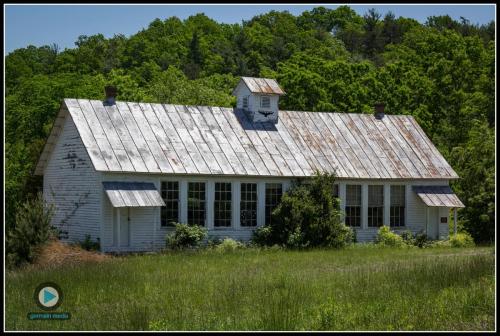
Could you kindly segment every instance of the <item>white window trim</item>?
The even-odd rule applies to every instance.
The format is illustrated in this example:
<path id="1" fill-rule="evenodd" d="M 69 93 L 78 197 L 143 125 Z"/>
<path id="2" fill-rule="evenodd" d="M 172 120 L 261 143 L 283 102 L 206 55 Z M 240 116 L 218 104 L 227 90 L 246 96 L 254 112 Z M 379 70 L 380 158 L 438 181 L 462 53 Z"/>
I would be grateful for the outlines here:
<path id="1" fill-rule="evenodd" d="M 261 96 L 260 101 L 260 107 L 263 108 L 271 108 L 271 97 L 269 96 Z M 264 102 L 265 99 L 268 100 L 269 104 L 270 105 L 264 106 Z"/>
<path id="2" fill-rule="evenodd" d="M 213 214 L 212 221 L 212 228 L 215 230 L 222 230 L 233 229 L 234 227 L 234 197 L 233 193 L 234 193 L 233 181 L 223 180 L 214 180 L 213 183 L 213 194 L 212 201 L 213 199 L 212 205 L 213 211 L 212 209 Z M 228 183 L 230 184 L 231 198 L 230 226 L 215 226 L 215 184 L 218 183 Z M 208 216 L 207 218 L 207 223 L 208 221 Z"/>

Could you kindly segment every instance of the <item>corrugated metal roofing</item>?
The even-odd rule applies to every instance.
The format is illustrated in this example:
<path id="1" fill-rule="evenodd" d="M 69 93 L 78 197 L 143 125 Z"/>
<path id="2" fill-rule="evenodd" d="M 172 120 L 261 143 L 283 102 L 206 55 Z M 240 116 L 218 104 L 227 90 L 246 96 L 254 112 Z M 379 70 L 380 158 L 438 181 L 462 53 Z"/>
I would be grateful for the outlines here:
<path id="1" fill-rule="evenodd" d="M 431 142 L 411 115 L 387 115 L 379 121 L 371 114 L 280 111 L 278 124 L 252 123 L 240 109 L 218 107 L 119 102 L 110 106 L 104 106 L 102 101 L 81 99 L 64 99 L 64 105 L 73 119 L 96 170 L 114 172 L 133 172 L 177 174 L 278 176 L 298 177 L 312 175 L 316 169 L 331 172 L 335 170 L 339 178 L 390 179 L 452 179 L 458 176 Z M 37 173 L 42 173 L 46 161 L 41 160 L 37 168 Z"/>
<path id="2" fill-rule="evenodd" d="M 459 199 L 449 186 L 413 186 L 413 190 L 422 200 L 427 206 L 436 207 L 444 207 L 461 208 L 465 206 Z"/>
<path id="3" fill-rule="evenodd" d="M 241 79 L 252 93 L 259 93 L 272 94 L 283 95 L 286 93 L 282 89 L 274 79 L 263 78 L 247 77 L 241 77 Z"/>
<path id="4" fill-rule="evenodd" d="M 165 204 L 159 193 L 153 183 L 133 182 L 103 182 L 103 186 L 110 201 L 114 207 L 146 207 L 165 206 Z"/>

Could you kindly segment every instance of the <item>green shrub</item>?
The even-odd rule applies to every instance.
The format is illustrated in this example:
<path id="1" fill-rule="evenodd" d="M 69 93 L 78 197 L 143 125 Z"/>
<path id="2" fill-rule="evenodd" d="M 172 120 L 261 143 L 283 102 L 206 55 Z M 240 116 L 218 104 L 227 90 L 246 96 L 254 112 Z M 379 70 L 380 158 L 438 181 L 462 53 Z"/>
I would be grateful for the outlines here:
<path id="1" fill-rule="evenodd" d="M 209 237 L 207 241 L 207 247 L 211 248 L 215 248 L 216 247 L 220 244 L 221 244 L 223 240 L 221 238 L 217 237 Z"/>
<path id="2" fill-rule="evenodd" d="M 414 238 L 414 245 L 420 248 L 422 248 L 430 246 L 431 243 L 429 238 L 427 234 L 423 232 L 420 232 L 416 234 Z"/>
<path id="3" fill-rule="evenodd" d="M 239 249 L 243 248 L 244 246 L 242 243 L 230 238 L 225 238 L 221 243 L 216 246 L 216 250 L 220 252 L 232 252 Z"/>
<path id="4" fill-rule="evenodd" d="M 201 242 L 207 235 L 207 229 L 204 228 L 197 225 L 191 225 L 179 223 L 175 223 L 175 230 L 173 233 L 166 235 L 166 246 L 172 249 L 195 248 L 199 246 Z"/>
<path id="5" fill-rule="evenodd" d="M 401 233 L 401 237 L 406 244 L 411 245 L 415 245 L 415 239 L 413 234 L 412 231 L 411 231 L 407 229 Z"/>
<path id="6" fill-rule="evenodd" d="M 384 226 L 380 227 L 377 233 L 376 239 L 376 243 L 379 244 L 387 246 L 400 247 L 404 245 L 405 244 L 402 237 L 396 233 L 392 232 L 388 226 Z"/>
<path id="7" fill-rule="evenodd" d="M 95 250 L 97 251 L 100 250 L 100 242 L 98 237 L 96 241 L 92 241 L 91 236 L 87 234 L 85 237 L 85 239 L 79 243 L 79 246 L 84 249 L 88 251 Z"/>
<path id="8" fill-rule="evenodd" d="M 251 241 L 254 244 L 260 246 L 269 246 L 273 245 L 272 242 L 271 233 L 272 229 L 269 225 L 265 225 L 259 227 L 253 231 L 253 235 Z"/>
<path id="9" fill-rule="evenodd" d="M 449 238 L 450 244 L 453 247 L 471 247 L 475 246 L 474 240 L 473 239 L 469 234 L 465 232 L 464 232 L 459 233 L 455 234 L 457 235 L 453 235 Z"/>
<path id="10" fill-rule="evenodd" d="M 7 261 L 9 267 L 14 267 L 26 262 L 32 262 L 36 256 L 37 247 L 49 240 L 49 238 L 56 237 L 56 231 L 51 225 L 51 220 L 54 213 L 54 206 L 46 203 L 43 199 L 42 193 L 38 193 L 36 197 L 28 200 L 21 206 L 16 214 L 16 220 L 15 227 L 8 232 L 6 243 Z"/>
<path id="11" fill-rule="evenodd" d="M 283 195 L 281 201 L 272 213 L 271 224 L 255 231 L 253 241 L 262 245 L 272 245 L 276 244 L 288 247 L 332 247 L 339 248 L 353 242 L 353 230 L 342 223 L 338 200 L 333 194 L 335 179 L 333 174 L 315 172 L 317 173 L 305 183 L 298 181 Z"/>

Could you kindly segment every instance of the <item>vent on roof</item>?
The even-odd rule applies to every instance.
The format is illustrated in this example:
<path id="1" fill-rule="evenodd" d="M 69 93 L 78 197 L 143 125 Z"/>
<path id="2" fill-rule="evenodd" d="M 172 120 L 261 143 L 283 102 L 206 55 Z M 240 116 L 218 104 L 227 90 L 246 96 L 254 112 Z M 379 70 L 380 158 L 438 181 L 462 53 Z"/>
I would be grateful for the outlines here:
<path id="1" fill-rule="evenodd" d="M 242 109 L 252 122 L 263 122 L 278 123 L 278 118 L 279 109 L 278 107 L 279 97 L 285 93 L 274 79 L 247 77 L 242 77 L 239 83 L 233 91 L 233 93 L 237 98 L 237 108 Z"/>
<path id="2" fill-rule="evenodd" d="M 380 102 L 374 104 L 375 113 L 374 114 L 376 119 L 382 119 L 384 116 L 385 104 Z"/>
<path id="3" fill-rule="evenodd" d="M 105 85 L 105 91 L 106 97 L 104 103 L 106 105 L 114 105 L 117 94 L 117 89 L 116 87 L 111 85 L 107 85 L 106 87 Z"/>

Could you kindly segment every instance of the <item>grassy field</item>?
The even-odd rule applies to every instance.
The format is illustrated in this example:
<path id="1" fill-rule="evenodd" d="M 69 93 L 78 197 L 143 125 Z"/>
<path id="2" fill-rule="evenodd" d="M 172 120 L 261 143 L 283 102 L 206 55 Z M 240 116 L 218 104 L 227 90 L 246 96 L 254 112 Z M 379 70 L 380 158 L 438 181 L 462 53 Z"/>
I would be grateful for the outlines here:
<path id="1" fill-rule="evenodd" d="M 401 249 L 352 247 L 344 250 L 284 251 L 243 250 L 224 254 L 213 251 L 172 253 L 115 258 L 105 262 L 61 267 L 49 270 L 27 270 L 7 273 L 6 278 L 6 330 L 494 330 L 495 300 L 494 249 L 490 247 L 462 249 L 443 248 L 421 249 Z M 40 312 L 33 300 L 33 292 L 38 283 L 52 281 L 59 284 L 64 292 L 64 301 L 57 311 L 71 313 L 72 317 L 69 321 L 28 321 L 27 312 Z"/>

